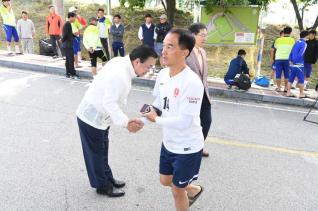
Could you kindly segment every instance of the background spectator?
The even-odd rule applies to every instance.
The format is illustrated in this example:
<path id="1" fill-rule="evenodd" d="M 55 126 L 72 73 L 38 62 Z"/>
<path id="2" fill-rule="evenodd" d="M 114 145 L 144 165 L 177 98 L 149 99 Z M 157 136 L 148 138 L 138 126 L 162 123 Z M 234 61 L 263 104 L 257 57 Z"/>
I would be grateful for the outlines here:
<path id="1" fill-rule="evenodd" d="M 34 46 L 33 39 L 35 36 L 35 28 L 33 22 L 28 17 L 28 12 L 24 11 L 22 11 L 22 17 L 19 21 L 18 19 L 17 26 L 18 32 L 21 39 L 23 53 L 33 54 L 34 52 Z"/>
<path id="2" fill-rule="evenodd" d="M 156 39 L 157 36 L 155 32 L 155 26 L 152 22 L 152 17 L 150 14 L 146 14 L 145 17 L 145 23 L 140 26 L 138 33 L 138 37 L 142 42 L 142 43 L 147 45 L 154 49 L 154 43 Z"/>
<path id="3" fill-rule="evenodd" d="M 110 59 L 109 46 L 108 42 L 109 34 L 109 30 L 112 24 L 111 20 L 109 17 L 105 16 L 104 9 L 100 8 L 101 9 L 98 9 L 98 25 L 100 39 L 105 52 L 107 61 L 111 60 Z"/>
<path id="4" fill-rule="evenodd" d="M 53 58 L 58 58 L 59 54 L 58 53 L 58 48 L 61 52 L 62 56 L 64 56 L 64 53 L 62 49 L 60 39 L 61 39 L 61 35 L 63 24 L 62 18 L 55 12 L 55 7 L 52 5 L 51 5 L 47 8 L 49 8 L 49 14 L 46 19 L 46 34 L 50 36 L 52 46 L 53 46 L 54 55 Z"/>
<path id="5" fill-rule="evenodd" d="M 121 57 L 125 56 L 124 55 L 124 45 L 123 41 L 124 31 L 124 27 L 121 22 L 121 16 L 117 14 L 117 15 L 114 16 L 113 20 L 114 24 L 112 25 L 110 29 L 110 33 L 112 36 L 112 47 L 114 55 L 114 57 L 118 57 L 118 51 Z"/>
<path id="6" fill-rule="evenodd" d="M 160 17 L 160 23 L 156 26 L 155 31 L 155 32 L 157 35 L 155 47 L 156 52 L 160 57 L 160 64 L 162 68 L 163 66 L 163 64 L 161 56 L 162 55 L 163 45 L 163 41 L 165 37 L 172 27 L 170 23 L 168 23 L 167 18 L 168 17 L 164 14 L 163 13 Z"/>

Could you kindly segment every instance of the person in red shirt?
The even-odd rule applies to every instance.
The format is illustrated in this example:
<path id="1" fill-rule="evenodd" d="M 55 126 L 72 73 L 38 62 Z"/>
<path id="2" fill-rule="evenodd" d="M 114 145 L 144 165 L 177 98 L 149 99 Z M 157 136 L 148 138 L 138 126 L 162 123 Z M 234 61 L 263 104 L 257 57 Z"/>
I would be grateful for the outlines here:
<path id="1" fill-rule="evenodd" d="M 64 53 L 61 46 L 61 41 L 60 43 L 62 29 L 63 25 L 63 21 L 61 17 L 55 11 L 55 7 L 52 5 L 51 4 L 48 8 L 50 13 L 49 14 L 46 19 L 46 32 L 47 36 L 50 36 L 51 41 L 53 48 L 54 54 L 53 58 L 58 58 L 58 47 L 61 52 L 62 56 L 64 56 Z"/>

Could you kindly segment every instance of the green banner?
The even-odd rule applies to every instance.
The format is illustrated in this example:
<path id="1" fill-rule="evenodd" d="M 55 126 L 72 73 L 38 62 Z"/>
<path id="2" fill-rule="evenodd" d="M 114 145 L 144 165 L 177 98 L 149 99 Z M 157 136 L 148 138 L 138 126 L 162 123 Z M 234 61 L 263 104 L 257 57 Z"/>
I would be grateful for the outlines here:
<path id="1" fill-rule="evenodd" d="M 211 13 L 207 14 L 206 9 L 202 6 L 201 13 L 201 22 L 207 25 L 208 31 L 208 35 L 207 44 L 228 44 L 232 45 L 235 44 L 239 45 L 244 44 L 255 44 L 256 40 L 257 31 L 259 16 L 259 7 L 230 7 L 224 9 L 220 7 L 214 7 Z"/>

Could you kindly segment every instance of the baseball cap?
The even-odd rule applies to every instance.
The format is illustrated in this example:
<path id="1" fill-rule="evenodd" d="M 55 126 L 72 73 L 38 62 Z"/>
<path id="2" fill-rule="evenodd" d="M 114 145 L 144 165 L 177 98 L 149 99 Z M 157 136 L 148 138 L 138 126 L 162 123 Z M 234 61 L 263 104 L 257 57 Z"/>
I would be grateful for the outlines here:
<path id="1" fill-rule="evenodd" d="M 160 17 L 160 19 L 167 19 L 167 15 L 166 14 L 162 14 Z"/>
<path id="2" fill-rule="evenodd" d="M 69 12 L 73 12 L 77 10 L 77 9 L 73 6 L 69 8 Z"/>

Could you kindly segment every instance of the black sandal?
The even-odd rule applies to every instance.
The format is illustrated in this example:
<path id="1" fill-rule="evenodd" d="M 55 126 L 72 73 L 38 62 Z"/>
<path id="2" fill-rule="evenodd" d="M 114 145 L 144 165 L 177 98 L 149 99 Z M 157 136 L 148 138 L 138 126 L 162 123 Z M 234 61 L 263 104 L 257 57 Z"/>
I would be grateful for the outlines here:
<path id="1" fill-rule="evenodd" d="M 188 196 L 189 203 L 189 207 L 197 200 L 203 191 L 203 187 L 199 185 L 199 186 L 201 189 L 196 195 L 192 197 Z"/>

